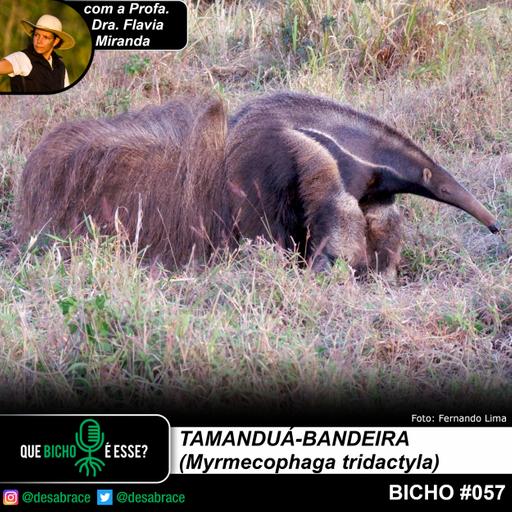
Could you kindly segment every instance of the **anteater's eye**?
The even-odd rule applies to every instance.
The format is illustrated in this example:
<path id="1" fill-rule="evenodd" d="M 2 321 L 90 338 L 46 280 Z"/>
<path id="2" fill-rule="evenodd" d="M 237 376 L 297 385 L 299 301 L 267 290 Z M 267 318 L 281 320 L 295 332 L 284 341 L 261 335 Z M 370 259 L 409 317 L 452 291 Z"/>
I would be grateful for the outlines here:
<path id="1" fill-rule="evenodd" d="M 446 187 L 441 187 L 440 190 L 442 194 L 446 195 L 450 195 L 450 190 Z"/>

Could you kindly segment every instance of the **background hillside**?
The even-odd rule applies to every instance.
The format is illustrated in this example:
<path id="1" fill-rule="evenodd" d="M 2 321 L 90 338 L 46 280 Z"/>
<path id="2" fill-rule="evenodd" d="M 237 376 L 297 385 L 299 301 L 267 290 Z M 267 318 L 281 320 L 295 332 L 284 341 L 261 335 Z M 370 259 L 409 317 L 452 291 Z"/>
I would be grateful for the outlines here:
<path id="1" fill-rule="evenodd" d="M 70 90 L 50 97 L 0 97 L 0 398 L 4 405 L 19 403 L 59 408 L 79 404 L 141 407 L 164 402 L 172 407 L 207 404 L 220 408 L 234 404 L 238 407 L 313 407 L 319 404 L 353 404 L 368 408 L 398 400 L 432 401 L 446 404 L 503 402 L 512 398 L 512 260 L 510 251 L 512 208 L 512 11 L 508 2 L 291 0 L 284 2 L 203 2 L 190 9 L 189 45 L 181 52 L 97 52 L 86 77 Z M 46 253 L 13 245 L 12 220 L 15 189 L 28 155 L 44 134 L 65 120 L 112 115 L 186 94 L 221 94 L 233 113 L 244 101 L 261 94 L 284 89 L 325 95 L 373 114 L 407 134 L 452 173 L 498 216 L 505 238 L 496 237 L 459 209 L 408 195 L 399 200 L 405 219 L 405 236 L 399 285 L 390 285 L 374 275 L 365 283 L 355 283 L 349 268 L 340 261 L 329 275 L 314 276 L 300 268 L 271 244 L 247 242 L 206 271 L 146 269 L 120 238 L 72 241 L 69 261 L 62 258 L 63 240 Z"/>

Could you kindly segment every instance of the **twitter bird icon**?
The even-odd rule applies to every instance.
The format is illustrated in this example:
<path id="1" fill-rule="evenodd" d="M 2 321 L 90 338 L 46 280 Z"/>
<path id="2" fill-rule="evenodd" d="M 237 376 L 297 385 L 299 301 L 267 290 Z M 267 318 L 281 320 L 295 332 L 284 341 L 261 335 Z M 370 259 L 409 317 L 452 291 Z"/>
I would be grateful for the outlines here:
<path id="1" fill-rule="evenodd" d="M 112 489 L 106 490 L 100 489 L 98 490 L 97 491 L 97 505 L 113 505 L 113 491 Z"/>

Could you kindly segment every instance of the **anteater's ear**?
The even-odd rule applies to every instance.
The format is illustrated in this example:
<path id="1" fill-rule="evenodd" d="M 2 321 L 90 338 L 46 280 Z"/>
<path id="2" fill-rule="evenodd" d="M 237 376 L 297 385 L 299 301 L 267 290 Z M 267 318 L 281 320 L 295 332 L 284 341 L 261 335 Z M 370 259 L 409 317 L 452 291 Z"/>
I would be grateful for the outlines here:
<path id="1" fill-rule="evenodd" d="M 422 172 L 422 174 L 423 182 L 427 184 L 430 182 L 432 176 L 432 172 L 430 169 L 426 168 L 424 168 Z"/>

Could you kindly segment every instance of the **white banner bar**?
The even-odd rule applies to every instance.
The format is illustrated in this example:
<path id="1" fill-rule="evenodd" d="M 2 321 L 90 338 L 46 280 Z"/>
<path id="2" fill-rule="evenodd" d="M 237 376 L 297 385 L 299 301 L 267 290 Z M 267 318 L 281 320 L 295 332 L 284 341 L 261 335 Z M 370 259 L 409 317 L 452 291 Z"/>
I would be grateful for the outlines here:
<path id="1" fill-rule="evenodd" d="M 324 427 L 184 427 L 172 429 L 172 473 L 177 474 L 411 474 L 512 474 L 512 427 Z"/>

